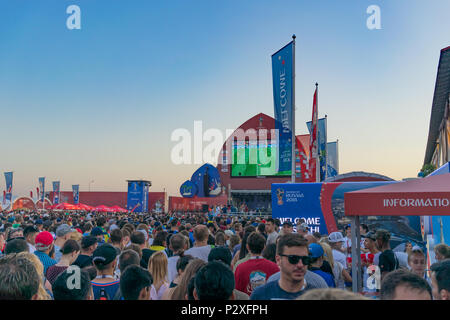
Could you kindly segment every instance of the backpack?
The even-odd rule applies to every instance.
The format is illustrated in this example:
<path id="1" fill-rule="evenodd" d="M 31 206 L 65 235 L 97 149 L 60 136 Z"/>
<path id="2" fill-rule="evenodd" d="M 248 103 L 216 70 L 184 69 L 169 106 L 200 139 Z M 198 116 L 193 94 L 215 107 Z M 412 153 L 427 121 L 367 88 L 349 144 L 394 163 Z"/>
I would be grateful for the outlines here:
<path id="1" fill-rule="evenodd" d="M 100 296 L 98 300 L 110 300 L 109 294 L 107 292 L 104 288 L 100 288 Z"/>

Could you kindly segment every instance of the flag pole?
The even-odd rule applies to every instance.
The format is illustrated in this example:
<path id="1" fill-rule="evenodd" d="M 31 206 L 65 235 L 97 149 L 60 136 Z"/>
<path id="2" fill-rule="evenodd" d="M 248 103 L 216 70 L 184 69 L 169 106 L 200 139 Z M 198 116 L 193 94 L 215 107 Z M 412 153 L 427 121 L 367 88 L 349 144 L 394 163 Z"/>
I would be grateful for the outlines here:
<path id="1" fill-rule="evenodd" d="M 293 58 L 292 69 L 293 67 L 292 74 L 292 129 L 292 143 L 291 168 L 291 182 L 295 184 L 295 149 L 296 145 L 295 126 L 295 40 L 296 38 L 295 33 L 292 37 L 293 41 Z"/>
<path id="2" fill-rule="evenodd" d="M 316 149 L 317 155 L 315 160 L 316 164 L 316 182 L 320 182 L 320 154 L 318 153 L 319 149 L 319 145 L 318 122 L 318 118 L 316 121 L 316 143 L 317 147 Z M 318 117 L 318 84 L 317 81 L 315 85 L 316 87 L 316 101 L 317 119 Z"/>

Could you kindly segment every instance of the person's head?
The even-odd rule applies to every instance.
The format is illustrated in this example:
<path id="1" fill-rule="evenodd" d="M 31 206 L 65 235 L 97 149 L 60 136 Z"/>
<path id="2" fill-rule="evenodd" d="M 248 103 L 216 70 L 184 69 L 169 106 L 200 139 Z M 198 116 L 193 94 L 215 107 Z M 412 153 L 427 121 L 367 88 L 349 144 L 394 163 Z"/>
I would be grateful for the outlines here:
<path id="1" fill-rule="evenodd" d="M 346 237 L 350 238 L 351 236 L 351 225 L 346 225 L 344 228 L 345 233 Z"/>
<path id="2" fill-rule="evenodd" d="M 146 242 L 145 236 L 142 232 L 138 231 L 133 231 L 130 237 L 130 240 L 132 244 L 136 244 L 140 246 L 142 249 L 143 245 L 144 247 Z"/>
<path id="3" fill-rule="evenodd" d="M 90 275 L 87 271 L 80 269 L 77 265 L 72 265 L 61 273 L 52 284 L 52 292 L 55 300 L 94 300 L 93 294 Z M 76 280 L 76 285 L 72 285 L 73 278 L 78 275 L 78 277 Z"/>
<path id="4" fill-rule="evenodd" d="M 315 243 L 319 242 L 318 241 L 312 234 L 306 234 L 305 236 L 304 234 L 304 238 L 308 241 L 308 244 Z"/>
<path id="5" fill-rule="evenodd" d="M 209 232 L 207 227 L 204 225 L 198 225 L 194 228 L 193 232 L 193 236 L 195 240 L 195 242 L 205 243 L 208 239 Z"/>
<path id="6" fill-rule="evenodd" d="M 95 236 L 97 239 L 97 243 L 98 241 L 99 245 L 104 243 L 104 234 L 103 230 L 99 227 L 95 227 L 91 230 L 90 234 L 91 236 Z"/>
<path id="7" fill-rule="evenodd" d="M 266 230 L 267 234 L 269 234 L 275 231 L 275 222 L 273 218 L 268 218 L 270 219 L 267 219 L 265 226 L 266 226 Z"/>
<path id="8" fill-rule="evenodd" d="M 120 289 L 124 300 L 150 300 L 150 291 L 153 280 L 152 276 L 149 271 L 143 268 L 138 265 L 129 265 L 124 271 L 120 278 Z"/>
<path id="9" fill-rule="evenodd" d="M 275 259 L 276 253 L 276 245 L 275 243 L 271 243 L 265 247 L 262 253 L 262 256 L 266 259 L 275 263 L 276 263 L 276 257 Z"/>
<path id="10" fill-rule="evenodd" d="M 188 241 L 188 239 L 183 235 L 179 233 L 172 235 L 172 237 L 170 239 L 170 244 L 169 248 L 174 252 L 172 253 L 178 254 L 182 252 L 186 249 Z"/>
<path id="11" fill-rule="evenodd" d="M 116 228 L 110 232 L 110 238 L 113 245 L 119 245 L 122 243 L 123 233 L 122 235 L 122 230 L 118 228 Z"/>
<path id="12" fill-rule="evenodd" d="M 263 234 L 264 234 L 266 229 L 266 225 L 263 223 L 259 223 L 257 228 L 257 232 Z"/>
<path id="13" fill-rule="evenodd" d="M 207 225 L 208 231 L 209 229 L 210 234 L 214 235 L 216 230 L 214 223 L 210 222 Z"/>
<path id="14" fill-rule="evenodd" d="M 34 245 L 35 243 L 35 239 L 37 235 L 39 232 L 38 228 L 32 225 L 31 225 L 24 228 L 23 235 L 24 236 L 26 241 L 31 244 Z"/>
<path id="15" fill-rule="evenodd" d="M 161 246 L 166 247 L 166 239 L 168 235 L 168 232 L 164 231 L 161 231 L 157 233 L 153 242 L 153 245 L 156 246 Z"/>
<path id="16" fill-rule="evenodd" d="M 195 288 L 193 294 L 196 300 L 229 300 L 234 299 L 233 292 L 235 285 L 234 275 L 230 268 L 230 267 L 219 261 L 212 261 L 200 269 L 195 277 Z"/>
<path id="17" fill-rule="evenodd" d="M 380 229 L 379 231 L 378 229 L 375 235 L 376 239 L 376 243 L 379 250 L 382 250 L 386 248 L 389 248 L 389 242 L 391 237 L 390 232 L 386 230 Z"/>
<path id="18" fill-rule="evenodd" d="M 324 251 L 321 245 L 316 243 L 310 243 L 308 247 L 309 250 L 310 262 L 309 266 L 311 266 L 319 268 L 322 266 L 323 262 Z"/>
<path id="19" fill-rule="evenodd" d="M 34 253 L 26 252 L 21 252 L 16 256 L 20 257 L 24 257 L 28 259 L 34 266 L 37 272 L 40 277 L 40 282 L 37 296 L 37 300 L 51 300 L 51 298 L 44 286 L 44 267 L 40 259 Z"/>
<path id="20" fill-rule="evenodd" d="M 249 253 L 254 254 L 261 255 L 265 247 L 266 241 L 265 237 L 261 234 L 257 232 L 253 232 L 248 236 L 247 241 L 247 249 L 251 252 Z"/>
<path id="21" fill-rule="evenodd" d="M 7 240 L 15 239 L 16 238 L 20 238 L 24 237 L 23 233 L 23 229 L 19 227 L 15 228 L 10 228 L 7 233 Z"/>
<path id="22" fill-rule="evenodd" d="M 67 224 L 61 224 L 61 225 L 57 227 L 55 234 L 57 238 L 61 238 L 65 241 L 69 239 L 70 237 L 70 233 L 74 230 Z"/>
<path id="23" fill-rule="evenodd" d="M 328 262 L 333 270 L 334 267 L 334 260 L 332 252 L 332 249 L 330 245 L 324 241 L 320 241 L 319 243 L 323 249 L 324 251 L 324 260 Z"/>
<path id="24" fill-rule="evenodd" d="M 83 233 L 90 233 L 93 228 L 93 227 L 92 223 L 88 222 L 87 222 L 83 224 L 82 229 Z"/>
<path id="25" fill-rule="evenodd" d="M 52 235 L 50 232 L 46 231 L 42 231 L 36 236 L 35 241 L 35 247 L 37 251 L 44 252 L 48 254 L 49 254 L 54 246 L 53 245 L 54 240 Z"/>
<path id="26" fill-rule="evenodd" d="M 32 262 L 28 259 L 15 253 L 7 255 L 0 257 L 0 300 L 34 300 L 38 299 L 38 293 L 40 282 L 40 276 Z"/>
<path id="27" fill-rule="evenodd" d="M 338 250 L 341 248 L 344 241 L 344 237 L 343 237 L 341 232 L 332 232 L 328 237 L 328 241 L 332 249 L 334 249 Z"/>
<path id="28" fill-rule="evenodd" d="M 180 276 L 182 276 L 186 268 L 190 261 L 194 259 L 194 257 L 190 255 L 184 255 L 186 256 L 181 256 L 177 261 L 176 266 L 177 274 Z"/>
<path id="29" fill-rule="evenodd" d="M 241 240 L 239 236 L 237 235 L 232 235 L 230 238 L 229 248 L 232 250 L 235 246 L 239 244 Z"/>
<path id="30" fill-rule="evenodd" d="M 117 253 L 116 249 L 110 244 L 101 244 L 93 253 L 92 260 L 94 265 L 96 268 L 98 273 L 103 274 L 108 273 L 112 273 L 116 265 L 116 261 Z"/>
<path id="31" fill-rule="evenodd" d="M 215 245 L 218 246 L 222 246 L 226 245 L 226 237 L 224 232 L 220 232 L 218 231 L 215 236 Z"/>
<path id="32" fill-rule="evenodd" d="M 422 277 L 423 277 L 425 272 L 426 266 L 426 258 L 424 252 L 418 247 L 414 247 L 408 255 L 408 264 L 411 269 L 412 272 Z"/>
<path id="33" fill-rule="evenodd" d="M 408 253 L 409 255 L 412 252 L 413 246 L 411 242 L 406 242 L 405 244 L 405 248 L 404 252 Z"/>
<path id="34" fill-rule="evenodd" d="M 81 248 L 77 241 L 70 239 L 64 242 L 64 244 L 60 250 L 64 258 L 66 256 L 70 263 L 68 264 L 72 264 L 77 258 L 80 252 Z"/>
<path id="35" fill-rule="evenodd" d="M 154 253 L 153 253 L 149 260 L 148 265 L 148 270 L 151 274 L 153 278 L 155 284 L 159 284 L 165 281 L 167 281 L 168 265 L 168 260 L 166 254 L 162 251 L 158 251 Z"/>
<path id="36" fill-rule="evenodd" d="M 296 300 L 371 300 L 359 294 L 340 289 L 332 288 L 326 288 L 322 289 L 313 289 L 308 291 L 304 294 L 297 298 Z"/>
<path id="37" fill-rule="evenodd" d="M 398 269 L 387 274 L 382 280 L 381 285 L 380 296 L 381 300 L 432 300 L 432 292 L 431 288 L 425 279 L 407 270 L 402 269 Z"/>
<path id="38" fill-rule="evenodd" d="M 174 290 L 172 296 L 172 300 L 187 300 L 188 288 L 188 287 L 190 280 L 194 278 L 197 272 L 202 266 L 206 265 L 206 264 L 203 260 L 196 258 L 195 258 L 189 262 L 182 277 L 181 278 L 180 282 Z"/>
<path id="39" fill-rule="evenodd" d="M 435 263 L 431 266 L 432 275 L 431 280 L 432 280 L 433 294 L 434 299 L 439 300 L 450 300 L 450 259 L 446 259 Z"/>
<path id="40" fill-rule="evenodd" d="M 302 234 L 300 235 L 306 236 L 308 233 L 308 229 L 309 231 L 308 225 L 304 222 L 303 221 L 305 220 L 299 220 L 297 224 L 297 233 Z"/>
<path id="41" fill-rule="evenodd" d="M 81 240 L 81 251 L 83 254 L 91 256 L 95 250 L 98 246 L 97 238 L 93 236 L 89 235 L 87 236 L 83 236 Z"/>
<path id="42" fill-rule="evenodd" d="M 220 261 L 224 263 L 229 266 L 230 264 L 231 266 L 232 257 L 231 253 L 229 249 L 225 247 L 216 247 L 212 249 L 211 250 L 208 256 L 208 262 L 215 261 Z"/>
<path id="43" fill-rule="evenodd" d="M 442 244 L 439 244 L 434 247 L 435 257 L 437 261 L 441 261 L 446 259 L 450 259 L 450 246 L 444 243 L 440 243 Z"/>
<path id="44" fill-rule="evenodd" d="M 13 253 L 27 252 L 29 251 L 29 247 L 28 246 L 27 241 L 22 238 L 15 238 L 8 240 L 5 247 L 4 254 L 7 255 Z"/>
<path id="45" fill-rule="evenodd" d="M 293 231 L 293 225 L 291 221 L 290 220 L 286 220 L 282 225 L 282 233 L 285 234 L 292 233 Z"/>
<path id="46" fill-rule="evenodd" d="M 363 235 L 364 235 L 369 232 L 369 228 L 367 224 L 362 223 L 361 225 L 360 223 L 360 234 Z"/>
<path id="47" fill-rule="evenodd" d="M 132 265 L 140 265 L 140 259 L 139 255 L 136 251 L 129 249 L 127 249 L 122 251 L 119 257 L 119 264 L 118 266 L 121 273 L 124 271 L 127 266 Z"/>
<path id="48" fill-rule="evenodd" d="M 243 259 L 248 253 L 247 242 L 248 238 L 251 233 L 256 231 L 256 229 L 254 226 L 250 225 L 244 228 L 244 233 L 243 238 L 241 243 L 241 247 L 239 253 L 239 259 Z"/>
<path id="49" fill-rule="evenodd" d="M 293 283 L 299 283 L 303 281 L 306 273 L 309 262 L 309 254 L 307 240 L 297 233 L 291 233 L 279 237 L 277 244 L 277 249 L 276 260 L 281 272 L 281 277 L 287 281 Z"/>
<path id="50" fill-rule="evenodd" d="M 142 251 L 141 246 L 140 246 L 136 244 L 131 243 L 130 245 L 125 248 L 135 251 L 138 254 L 140 259 L 142 259 Z"/>
<path id="51" fill-rule="evenodd" d="M 376 243 L 376 236 L 374 232 L 369 232 L 365 234 L 364 239 L 364 247 L 370 250 L 376 249 L 377 248 Z"/>

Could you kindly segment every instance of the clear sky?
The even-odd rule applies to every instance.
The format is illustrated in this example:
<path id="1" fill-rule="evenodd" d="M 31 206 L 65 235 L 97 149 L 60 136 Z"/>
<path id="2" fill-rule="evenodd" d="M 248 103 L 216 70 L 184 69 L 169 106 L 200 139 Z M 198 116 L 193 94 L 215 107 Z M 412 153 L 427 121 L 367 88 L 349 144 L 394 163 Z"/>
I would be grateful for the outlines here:
<path id="1" fill-rule="evenodd" d="M 71 184 L 80 184 L 81 191 L 86 191 L 92 179 L 91 190 L 126 191 L 126 179 L 144 178 L 152 181 L 151 191 L 168 191 L 170 195 L 179 195 L 179 187 L 200 165 L 173 165 L 170 158 L 171 150 L 176 143 L 171 141 L 171 133 L 179 127 L 193 131 L 194 120 L 203 120 L 203 128 L 234 129 L 260 111 L 273 116 L 271 55 L 291 40 L 292 34 L 296 34 L 296 134 L 307 134 L 306 121 L 310 121 L 315 81 L 319 83 L 319 117 L 328 116 L 328 141 L 339 139 L 340 173 L 355 171 L 375 172 L 397 179 L 415 177 L 423 164 L 440 49 L 450 45 L 450 0 L 388 0 L 311 1 L 257 0 L 172 0 L 168 1 L 130 0 L 0 0 L 0 171 L 14 171 L 14 195 L 27 194 L 38 186 L 38 176 L 46 176 L 46 189 L 51 190 L 51 181 L 61 180 L 63 190 L 71 190 Z M 74 3 L 81 8 L 81 30 L 68 30 L 66 8 Z M 369 30 L 366 25 L 368 5 L 378 5 L 381 9 L 381 30 Z M 5 189 L 3 176 L 0 188 Z"/>

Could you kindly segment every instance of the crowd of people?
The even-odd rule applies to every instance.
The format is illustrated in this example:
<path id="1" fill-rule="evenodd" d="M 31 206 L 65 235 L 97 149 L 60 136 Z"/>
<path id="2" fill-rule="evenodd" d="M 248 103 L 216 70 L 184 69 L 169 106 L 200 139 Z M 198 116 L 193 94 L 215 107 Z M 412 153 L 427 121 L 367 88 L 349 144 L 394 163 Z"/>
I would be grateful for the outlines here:
<path id="1" fill-rule="evenodd" d="M 365 225 L 361 226 L 361 252 L 364 290 L 357 294 L 352 292 L 352 264 L 350 226 L 341 231 L 328 234 L 311 233 L 305 221 L 300 220 L 295 227 L 289 220 L 281 224 L 278 219 L 206 213 L 110 213 L 49 211 L 45 212 L 0 213 L 0 300 L 272 300 L 276 299 L 325 300 L 377 299 L 388 300 L 450 300 L 450 247 L 443 243 L 434 247 L 437 262 L 427 271 L 426 255 L 421 248 L 407 245 L 402 255 L 390 249 L 390 233 L 385 230 L 371 230 Z"/>

